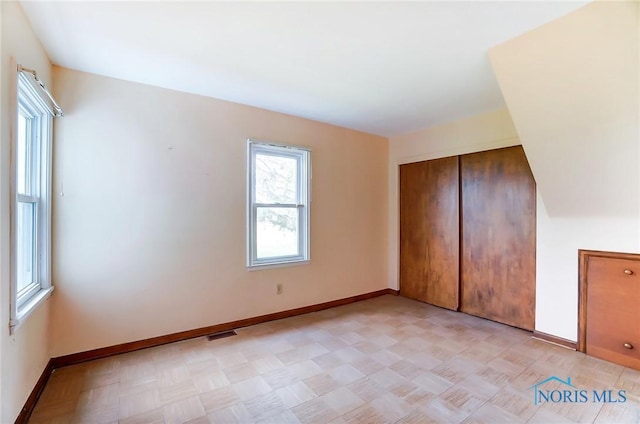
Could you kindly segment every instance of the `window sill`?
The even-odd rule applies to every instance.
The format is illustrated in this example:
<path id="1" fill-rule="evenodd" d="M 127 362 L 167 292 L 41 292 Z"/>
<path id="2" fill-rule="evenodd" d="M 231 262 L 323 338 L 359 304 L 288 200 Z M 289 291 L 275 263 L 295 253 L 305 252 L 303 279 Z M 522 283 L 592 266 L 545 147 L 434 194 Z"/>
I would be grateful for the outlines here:
<path id="1" fill-rule="evenodd" d="M 49 287 L 41 290 L 36 294 L 26 303 L 21 306 L 17 313 L 17 315 L 14 319 L 10 320 L 10 334 L 14 334 L 18 328 L 24 324 L 28 318 L 36 309 L 40 305 L 47 299 L 49 298 L 55 287 Z"/>
<path id="2" fill-rule="evenodd" d="M 257 271 L 266 269 L 279 268 L 295 266 L 306 265 L 310 263 L 310 260 L 297 260 L 299 261 L 284 262 L 264 264 L 247 265 L 247 271 Z"/>

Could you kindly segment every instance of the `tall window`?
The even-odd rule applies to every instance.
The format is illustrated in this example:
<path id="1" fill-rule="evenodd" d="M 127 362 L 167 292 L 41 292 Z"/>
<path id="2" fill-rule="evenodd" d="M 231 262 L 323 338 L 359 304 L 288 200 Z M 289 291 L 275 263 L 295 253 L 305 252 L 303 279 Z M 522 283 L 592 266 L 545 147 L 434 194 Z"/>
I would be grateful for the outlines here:
<path id="1" fill-rule="evenodd" d="M 252 267 L 265 265 L 282 264 L 309 261 L 309 251 L 310 152 L 306 149 L 272 144 L 253 140 L 249 141 L 248 242 L 248 266 Z"/>
<path id="2" fill-rule="evenodd" d="M 12 192 L 14 197 L 12 208 L 12 314 L 11 325 L 12 329 L 20 324 L 38 302 L 50 292 L 50 203 L 49 199 L 50 173 L 50 146 L 52 123 L 52 114 L 51 110 L 26 76 L 19 73 L 16 122 L 14 134 L 13 157 L 13 174 Z"/>

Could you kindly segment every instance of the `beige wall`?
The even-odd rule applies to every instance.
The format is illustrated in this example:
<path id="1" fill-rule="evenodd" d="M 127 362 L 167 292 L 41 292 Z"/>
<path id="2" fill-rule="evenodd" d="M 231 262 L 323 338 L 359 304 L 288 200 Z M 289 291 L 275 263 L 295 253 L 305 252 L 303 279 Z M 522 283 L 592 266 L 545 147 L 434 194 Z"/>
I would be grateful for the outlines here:
<path id="1" fill-rule="evenodd" d="M 510 117 L 509 112 L 504 108 L 453 122 L 390 138 L 389 145 L 389 246 L 388 250 L 389 262 L 389 285 L 393 288 L 399 288 L 398 276 L 399 242 L 399 220 L 398 165 L 408 163 L 516 145 L 520 144 L 517 134 Z"/>
<path id="2" fill-rule="evenodd" d="M 54 67 L 54 92 L 65 109 L 65 118 L 56 126 L 54 154 L 54 215 L 53 280 L 57 288 L 52 297 L 52 356 L 57 356 L 347 297 L 387 287 L 387 139 L 290 116 L 231 103 Z M 249 137 L 307 146 L 312 149 L 311 264 L 256 271 L 246 270 L 246 141 Z M 284 294 L 276 295 L 277 283 L 284 284 Z"/>
<path id="3" fill-rule="evenodd" d="M 398 164 L 514 145 L 522 141 L 539 185 L 536 329 L 575 341 L 577 282 L 577 248 L 640 251 L 640 149 L 638 145 L 637 77 L 637 56 L 630 57 L 621 68 L 619 58 L 637 50 L 637 29 L 638 3 L 621 3 L 606 10 L 595 4 L 493 50 L 492 59 L 509 108 L 387 139 L 268 111 L 54 67 L 54 90 L 67 115 L 56 123 L 54 155 L 54 213 L 53 280 L 57 291 L 12 338 L 5 330 L 0 338 L 0 422 L 12 422 L 50 357 L 126 342 L 331 300 L 398 285 L 398 209 L 397 174 Z M 248 272 L 245 266 L 246 139 L 250 137 L 308 146 L 313 149 L 312 262 L 308 265 Z M 36 70 L 50 84 L 50 64 L 16 2 L 0 2 L 2 41 L 2 108 L 0 140 L 0 314 L 8 319 L 9 211 L 9 109 L 15 76 L 9 65 L 9 57 Z M 284 295 L 275 295 L 277 283 L 284 284 Z"/>
<path id="4" fill-rule="evenodd" d="M 640 141 L 639 2 L 594 2 L 572 13 L 492 49 L 490 55 L 494 70 L 538 184 L 539 193 L 538 210 L 537 285 L 536 330 L 573 340 L 577 338 L 577 250 L 582 249 L 640 252 Z"/>
<path id="5" fill-rule="evenodd" d="M 640 171 L 638 165 L 639 139 L 639 69 L 638 2 L 601 2 L 597 1 L 490 50 L 491 61 L 515 125 L 529 155 L 531 163 L 538 174 L 538 183 L 549 213 L 554 217 L 583 217 L 602 216 L 638 218 L 639 208 Z"/>
<path id="6" fill-rule="evenodd" d="M 16 106 L 16 63 L 37 70 L 39 77 L 47 84 L 51 84 L 51 66 L 48 59 L 17 2 L 4 1 L 0 3 L 1 25 L 1 68 L 0 164 L 0 315 L 2 319 L 0 323 L 0 422 L 9 423 L 14 421 L 50 358 L 48 331 L 49 325 L 49 300 L 41 305 L 16 332 L 13 336 L 9 336 L 10 260 L 10 148 L 13 110 Z"/>

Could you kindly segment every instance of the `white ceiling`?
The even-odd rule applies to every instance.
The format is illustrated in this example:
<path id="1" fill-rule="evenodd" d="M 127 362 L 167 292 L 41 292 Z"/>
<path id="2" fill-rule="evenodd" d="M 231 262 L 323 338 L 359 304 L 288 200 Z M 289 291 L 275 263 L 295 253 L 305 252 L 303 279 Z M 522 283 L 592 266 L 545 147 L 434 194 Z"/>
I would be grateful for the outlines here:
<path id="1" fill-rule="evenodd" d="M 105 2 L 23 1 L 22 5 L 36 33 L 54 64 L 78 70 L 231 101 L 295 115 L 384 136 L 396 135 L 501 107 L 504 103 L 486 54 L 489 48 L 582 6 L 585 2 L 554 1 L 544 2 L 349 2 L 167 2 Z"/>

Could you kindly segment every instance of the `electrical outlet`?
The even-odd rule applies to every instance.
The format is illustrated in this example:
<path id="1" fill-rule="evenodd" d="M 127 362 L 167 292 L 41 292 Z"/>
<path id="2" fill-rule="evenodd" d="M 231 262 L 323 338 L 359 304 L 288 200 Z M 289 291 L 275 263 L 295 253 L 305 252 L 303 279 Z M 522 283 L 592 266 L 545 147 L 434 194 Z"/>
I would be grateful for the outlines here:
<path id="1" fill-rule="evenodd" d="M 277 288 L 276 293 L 278 294 L 282 294 L 283 292 L 283 286 L 280 282 L 278 285 L 277 283 Z"/>

